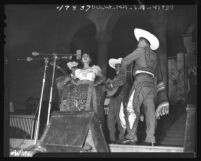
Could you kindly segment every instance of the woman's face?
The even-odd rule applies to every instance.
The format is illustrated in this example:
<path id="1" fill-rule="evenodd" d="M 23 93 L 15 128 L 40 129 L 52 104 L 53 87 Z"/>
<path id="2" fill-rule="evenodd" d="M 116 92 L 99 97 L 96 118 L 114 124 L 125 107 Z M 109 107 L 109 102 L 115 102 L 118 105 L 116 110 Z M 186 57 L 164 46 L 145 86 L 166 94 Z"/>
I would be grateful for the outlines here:
<path id="1" fill-rule="evenodd" d="M 90 56 L 89 55 L 85 53 L 85 54 L 82 55 L 82 62 L 84 63 L 88 63 L 89 64 L 91 60 Z"/>

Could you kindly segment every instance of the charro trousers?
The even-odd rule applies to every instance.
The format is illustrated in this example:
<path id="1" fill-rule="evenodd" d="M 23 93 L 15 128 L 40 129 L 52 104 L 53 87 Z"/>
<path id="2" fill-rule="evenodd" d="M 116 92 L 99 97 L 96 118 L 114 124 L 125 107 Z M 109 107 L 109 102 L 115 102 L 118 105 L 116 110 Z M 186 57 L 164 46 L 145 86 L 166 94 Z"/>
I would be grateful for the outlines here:
<path id="1" fill-rule="evenodd" d="M 135 80 L 133 85 L 131 91 L 126 108 L 126 114 L 127 130 L 128 134 L 127 134 L 126 138 L 136 141 L 138 141 L 137 134 L 137 130 L 140 113 L 140 108 L 142 104 L 143 106 L 145 115 L 146 125 L 146 137 L 145 142 L 151 142 L 155 143 L 155 132 L 157 121 L 156 123 L 155 108 L 155 82 L 154 78 L 150 76 L 145 74 L 141 75 L 135 76 Z"/>

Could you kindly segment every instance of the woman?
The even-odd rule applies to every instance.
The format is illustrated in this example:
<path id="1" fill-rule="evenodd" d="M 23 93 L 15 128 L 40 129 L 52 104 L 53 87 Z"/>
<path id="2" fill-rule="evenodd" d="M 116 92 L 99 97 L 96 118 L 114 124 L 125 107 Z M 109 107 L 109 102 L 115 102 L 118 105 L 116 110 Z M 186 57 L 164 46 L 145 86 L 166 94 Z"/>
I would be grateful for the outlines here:
<path id="1" fill-rule="evenodd" d="M 75 70 L 74 79 L 71 79 L 70 88 L 67 93 L 68 98 L 63 101 L 67 104 L 61 104 L 60 109 L 62 111 L 68 111 L 72 112 L 81 111 L 92 111 L 96 114 L 94 118 L 99 122 L 101 126 L 103 131 L 105 131 L 104 118 L 104 91 L 103 91 L 101 86 L 100 86 L 105 80 L 106 79 L 104 75 L 103 75 L 100 67 L 96 65 L 92 65 L 92 58 L 89 54 L 85 53 L 81 56 L 81 61 L 80 66 L 78 66 Z M 92 124 L 91 131 L 97 135 L 95 140 L 100 137 L 101 133 L 96 134 L 98 132 L 97 131 L 98 127 Z M 89 147 L 91 146 L 86 143 L 84 149 L 86 149 L 91 148 Z M 103 139 L 102 142 L 104 142 Z"/>
<path id="2" fill-rule="evenodd" d="M 92 65 L 92 59 L 90 55 L 86 53 L 85 52 L 82 56 L 81 61 L 81 67 L 76 69 L 75 72 L 75 77 L 78 79 L 72 79 L 71 81 L 75 86 L 71 92 L 72 108 L 73 110 L 78 111 L 90 111 L 94 110 L 95 113 L 99 113 L 100 108 L 104 107 L 101 107 L 102 102 L 103 91 L 97 86 L 99 85 L 105 81 L 105 76 L 103 75 L 100 67 L 96 65 Z M 104 111 L 103 109 L 101 110 Z"/>

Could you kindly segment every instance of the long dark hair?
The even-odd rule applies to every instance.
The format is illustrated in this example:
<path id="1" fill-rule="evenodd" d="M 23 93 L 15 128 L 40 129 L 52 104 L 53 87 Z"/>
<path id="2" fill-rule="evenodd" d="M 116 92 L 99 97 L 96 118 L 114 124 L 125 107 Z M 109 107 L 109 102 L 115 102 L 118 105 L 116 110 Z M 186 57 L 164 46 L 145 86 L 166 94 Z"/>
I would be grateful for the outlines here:
<path id="1" fill-rule="evenodd" d="M 82 56 L 85 54 L 89 55 L 90 61 L 89 65 L 91 68 L 94 64 L 94 60 L 91 54 L 89 53 L 82 53 L 81 58 L 77 67 L 77 68 L 82 69 L 84 67 L 82 61 Z"/>

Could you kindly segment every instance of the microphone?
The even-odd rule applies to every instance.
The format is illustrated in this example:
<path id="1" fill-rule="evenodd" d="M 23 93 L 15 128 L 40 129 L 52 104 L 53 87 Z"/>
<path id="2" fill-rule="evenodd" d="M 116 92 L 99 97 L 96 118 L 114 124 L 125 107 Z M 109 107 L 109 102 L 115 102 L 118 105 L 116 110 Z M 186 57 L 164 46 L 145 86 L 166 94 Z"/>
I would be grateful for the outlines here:
<path id="1" fill-rule="evenodd" d="M 34 60 L 41 60 L 45 58 L 37 58 L 27 57 L 26 59 L 24 58 L 19 58 L 16 60 L 21 61 L 25 61 L 30 62 Z"/>
<path id="2" fill-rule="evenodd" d="M 63 56 L 55 55 L 57 59 L 70 59 L 71 60 L 72 59 L 72 55 L 67 56 Z"/>
<path id="3" fill-rule="evenodd" d="M 34 56 L 38 56 L 40 54 L 37 52 L 32 52 L 33 57 Z"/>
<path id="4" fill-rule="evenodd" d="M 33 52 L 32 53 L 33 56 L 38 56 L 40 55 L 43 56 L 41 55 L 46 56 L 52 56 L 52 55 L 57 57 L 59 59 L 70 59 L 71 60 L 73 56 L 76 56 L 76 59 L 79 60 L 81 59 L 81 50 L 79 49 L 80 50 L 76 50 L 76 54 L 60 54 L 52 53 L 54 54 L 40 53 L 35 51 Z"/>
<path id="5" fill-rule="evenodd" d="M 76 50 L 76 59 L 79 60 L 81 59 L 81 50 L 79 49 L 80 50 Z"/>
<path id="6" fill-rule="evenodd" d="M 29 61 L 35 60 L 31 57 L 27 57 L 26 60 L 26 61 L 31 62 Z"/>
<path id="7" fill-rule="evenodd" d="M 25 58 L 27 59 L 23 58 L 19 58 L 16 60 L 21 61 L 28 61 L 29 62 L 33 60 L 33 58 L 29 57 Z"/>

